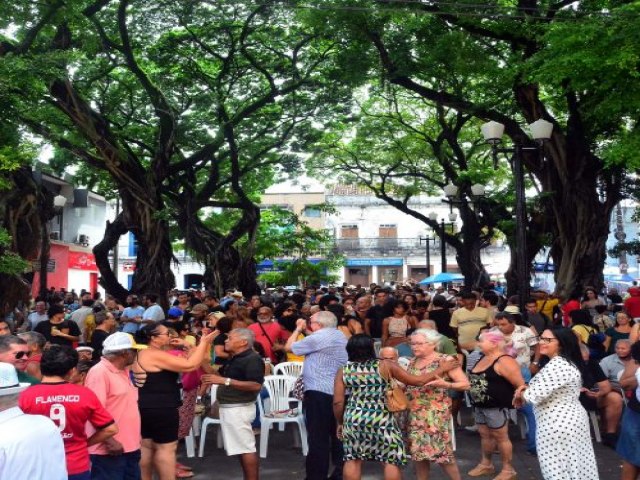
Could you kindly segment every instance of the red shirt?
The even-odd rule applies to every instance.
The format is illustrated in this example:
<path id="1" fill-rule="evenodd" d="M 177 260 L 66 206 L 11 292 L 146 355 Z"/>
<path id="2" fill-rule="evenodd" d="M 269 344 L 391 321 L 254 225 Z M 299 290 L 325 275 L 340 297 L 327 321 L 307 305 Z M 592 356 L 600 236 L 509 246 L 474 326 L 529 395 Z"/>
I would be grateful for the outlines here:
<path id="1" fill-rule="evenodd" d="M 113 418 L 104 408 L 94 393 L 85 387 L 64 382 L 62 383 L 44 383 L 30 387 L 22 392 L 19 399 L 19 406 L 25 413 L 42 415 L 50 418 L 58 427 L 63 439 L 66 457 L 67 469 L 69 475 L 79 474 L 90 470 L 90 463 L 85 426 L 87 422 L 99 429 L 107 427 L 114 422 Z"/>
<path id="2" fill-rule="evenodd" d="M 286 343 L 291 334 L 284 329 L 279 323 L 273 321 L 268 323 L 262 323 L 257 322 L 252 324 L 248 327 L 255 335 L 256 342 L 260 343 L 264 349 L 266 355 L 270 358 L 272 362 L 276 362 L 276 358 L 271 344 L 278 343 Z"/>
<path id="3" fill-rule="evenodd" d="M 624 308 L 631 318 L 640 318 L 640 296 L 632 295 L 624 301 Z"/>

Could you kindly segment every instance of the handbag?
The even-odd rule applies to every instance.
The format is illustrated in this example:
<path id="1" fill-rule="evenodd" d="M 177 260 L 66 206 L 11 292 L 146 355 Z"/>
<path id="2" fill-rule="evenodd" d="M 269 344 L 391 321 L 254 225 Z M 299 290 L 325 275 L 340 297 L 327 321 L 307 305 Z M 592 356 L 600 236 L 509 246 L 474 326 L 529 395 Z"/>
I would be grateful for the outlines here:
<path id="1" fill-rule="evenodd" d="M 296 379 L 296 380 L 291 390 L 291 396 L 296 399 L 302 401 L 304 396 L 304 382 L 302 374 Z"/>
<path id="2" fill-rule="evenodd" d="M 403 390 L 399 386 L 397 381 L 392 377 L 388 368 L 384 362 L 380 362 L 378 366 L 378 372 L 385 381 L 386 382 L 385 401 L 388 411 L 392 413 L 406 411 L 409 407 L 409 402 Z"/>

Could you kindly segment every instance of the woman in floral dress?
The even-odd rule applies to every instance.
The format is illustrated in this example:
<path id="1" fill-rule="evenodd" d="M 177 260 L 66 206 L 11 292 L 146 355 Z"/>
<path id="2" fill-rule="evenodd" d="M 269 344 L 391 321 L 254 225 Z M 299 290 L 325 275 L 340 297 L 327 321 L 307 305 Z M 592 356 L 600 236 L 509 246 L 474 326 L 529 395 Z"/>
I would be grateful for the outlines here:
<path id="1" fill-rule="evenodd" d="M 443 361 L 437 369 L 419 376 L 410 375 L 395 363 L 388 361 L 381 361 L 376 358 L 372 338 L 363 334 L 355 334 L 348 340 L 347 349 L 349 362 L 336 373 L 333 404 L 335 416 L 338 424 L 338 435 L 343 441 L 344 459 L 343 480 L 356 480 L 361 478 L 362 462 L 367 460 L 380 462 L 384 465 L 384 480 L 401 480 L 401 467 L 406 464 L 405 446 L 398 426 L 393 414 L 388 411 L 385 400 L 387 384 L 379 372 L 381 366 L 394 378 L 407 385 L 423 385 L 432 381 L 438 381 L 439 375 L 443 375 L 458 364 L 451 361 Z M 345 394 L 349 390 L 348 402 Z"/>
<path id="2" fill-rule="evenodd" d="M 469 389 L 469 381 L 459 366 L 448 371 L 447 378 L 436 377 L 436 379 L 420 387 L 407 386 L 406 391 L 410 404 L 408 426 L 409 452 L 415 464 L 416 476 L 418 480 L 428 480 L 431 462 L 439 464 L 449 478 L 456 480 L 461 478 L 453 451 L 450 431 L 451 413 L 451 400 L 447 393 L 448 388 L 461 391 Z M 438 370 L 442 362 L 450 358 L 436 351 L 442 336 L 434 330 L 418 329 L 410 336 L 410 344 L 414 357 L 409 364 L 408 373 L 415 375 L 425 375 Z"/>

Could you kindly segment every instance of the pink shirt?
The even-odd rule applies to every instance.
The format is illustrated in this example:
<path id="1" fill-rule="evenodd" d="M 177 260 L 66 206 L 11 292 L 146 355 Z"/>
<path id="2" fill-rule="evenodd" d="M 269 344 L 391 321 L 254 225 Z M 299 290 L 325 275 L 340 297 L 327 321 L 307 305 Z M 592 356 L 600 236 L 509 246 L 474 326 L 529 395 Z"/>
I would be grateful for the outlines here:
<path id="1" fill-rule="evenodd" d="M 113 437 L 122 444 L 125 453 L 139 450 L 141 443 L 141 425 L 139 411 L 137 407 L 138 399 L 138 390 L 131 382 L 128 369 L 119 371 L 107 358 L 102 358 L 100 362 L 90 369 L 85 380 L 85 386 L 92 390 L 105 408 L 113 417 L 120 432 Z M 89 447 L 89 454 L 105 455 L 109 453 L 102 443 Z M 93 429 L 87 425 L 87 431 L 89 435 L 93 433 Z"/>

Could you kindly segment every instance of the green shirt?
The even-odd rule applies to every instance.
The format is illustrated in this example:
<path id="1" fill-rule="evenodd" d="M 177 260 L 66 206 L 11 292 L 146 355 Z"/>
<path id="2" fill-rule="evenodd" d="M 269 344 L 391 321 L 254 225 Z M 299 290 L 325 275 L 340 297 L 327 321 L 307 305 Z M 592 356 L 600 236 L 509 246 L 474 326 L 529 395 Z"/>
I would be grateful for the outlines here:
<path id="1" fill-rule="evenodd" d="M 456 348 L 453 342 L 450 338 L 443 336 L 440 342 L 438 351 L 446 355 L 456 356 L 457 352 Z"/>
<path id="2" fill-rule="evenodd" d="M 17 369 L 16 370 L 19 384 L 20 383 L 28 383 L 31 385 L 40 384 L 41 382 L 37 379 L 29 375 L 24 372 Z"/>

